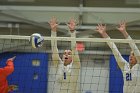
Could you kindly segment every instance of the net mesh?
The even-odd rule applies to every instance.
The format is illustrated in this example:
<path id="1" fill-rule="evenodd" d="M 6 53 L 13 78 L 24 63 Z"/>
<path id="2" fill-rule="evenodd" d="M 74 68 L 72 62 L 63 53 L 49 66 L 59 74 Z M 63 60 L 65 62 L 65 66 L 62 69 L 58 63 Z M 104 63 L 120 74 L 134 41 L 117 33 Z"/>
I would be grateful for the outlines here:
<path id="1" fill-rule="evenodd" d="M 79 55 L 80 59 L 80 67 L 79 69 L 79 64 L 73 64 L 72 68 L 71 73 L 66 73 L 66 79 L 64 79 L 64 75 L 63 73 L 61 74 L 57 72 L 62 69 L 60 67 L 59 69 L 60 62 L 59 64 L 59 60 L 53 60 L 52 58 L 51 44 L 50 40 L 52 39 L 53 41 L 53 38 L 49 38 L 49 40 L 47 40 L 47 36 L 42 47 L 34 49 L 29 42 L 28 37 L 22 38 L 23 39 L 18 38 L 18 40 L 16 37 L 11 39 L 10 38 L 5 36 L 5 37 L 0 39 L 0 46 L 1 55 L 1 67 L 3 67 L 6 61 L 6 59 L 10 57 L 9 54 L 5 54 L 8 52 L 13 53 L 18 56 L 18 53 L 25 53 L 17 57 L 18 61 L 18 62 L 15 63 L 15 70 L 14 72 L 8 79 L 10 85 L 17 85 L 18 89 L 14 90 L 13 93 L 45 93 L 121 93 L 122 90 L 118 90 L 123 85 L 119 83 L 116 83 L 120 80 L 117 78 L 123 78 L 115 74 L 118 70 L 120 71 L 120 69 L 116 64 L 115 60 L 111 66 L 111 59 L 110 59 L 113 54 L 110 47 L 108 46 L 106 42 L 103 42 L 99 41 L 94 42 L 86 41 L 82 41 L 84 45 L 84 50 L 80 51 L 78 55 Z M 131 50 L 127 40 L 123 43 L 125 40 L 120 43 L 115 43 L 117 47 L 121 54 L 122 55 L 128 56 Z M 58 40 L 58 42 L 57 46 L 59 50 L 59 55 L 61 59 L 65 49 L 70 49 L 71 43 L 70 41 L 66 41 L 65 39 L 60 39 L 62 40 Z M 39 53 L 43 53 L 48 54 L 48 57 L 44 56 L 43 57 L 42 61 L 38 60 L 37 58 L 41 56 Z M 27 53 L 35 53 L 35 56 L 29 55 L 24 56 Z M 31 61 L 31 65 L 30 67 L 30 62 L 25 62 L 30 59 L 35 59 L 33 60 L 29 60 Z M 139 44 L 137 40 L 137 44 L 138 48 L 140 44 Z M 29 75 L 25 72 L 30 72 L 30 75 Z M 124 58 L 127 60 L 128 62 L 128 58 Z M 112 41 L 107 41 L 107 42 L 111 42 Z M 48 63 L 48 66 L 44 66 L 47 65 Z M 112 81 L 110 80 L 115 79 Z M 111 87 L 114 86 L 115 88 Z M 137 87 L 139 87 L 138 84 Z M 114 74 L 116 75 L 115 77 Z M 29 79 L 24 79 L 27 78 Z M 123 84 L 123 79 L 122 82 Z"/>

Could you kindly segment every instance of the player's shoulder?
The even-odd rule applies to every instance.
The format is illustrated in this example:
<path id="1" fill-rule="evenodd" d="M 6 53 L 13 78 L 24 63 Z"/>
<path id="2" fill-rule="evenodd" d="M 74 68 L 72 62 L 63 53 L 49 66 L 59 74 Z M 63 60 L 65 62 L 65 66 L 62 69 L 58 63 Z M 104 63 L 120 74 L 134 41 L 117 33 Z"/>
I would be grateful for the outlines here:
<path id="1" fill-rule="evenodd" d="M 136 64 L 132 67 L 134 67 L 134 69 L 140 69 L 140 64 Z"/>
<path id="2" fill-rule="evenodd" d="M 124 67 L 124 71 L 130 71 L 130 65 L 127 61 L 127 63 L 125 63 Z"/>

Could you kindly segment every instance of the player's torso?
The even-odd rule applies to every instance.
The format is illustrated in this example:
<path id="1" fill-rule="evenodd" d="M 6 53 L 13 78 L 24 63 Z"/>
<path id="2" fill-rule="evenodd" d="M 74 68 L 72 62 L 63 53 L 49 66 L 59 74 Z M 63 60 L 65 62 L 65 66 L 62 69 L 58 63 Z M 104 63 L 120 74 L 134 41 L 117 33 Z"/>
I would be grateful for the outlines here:
<path id="1" fill-rule="evenodd" d="M 134 65 L 130 70 L 130 65 L 129 64 L 125 64 L 123 73 L 124 85 L 124 93 L 134 93 L 132 92 L 137 93 L 136 91 L 140 91 L 139 88 L 140 90 L 140 64 L 138 64 Z"/>
<path id="2" fill-rule="evenodd" d="M 62 61 L 61 60 L 59 66 L 58 64 L 58 69 L 62 72 L 71 72 L 72 67 L 73 63 L 72 61 L 69 65 L 65 66 L 64 67 L 64 62 Z"/>

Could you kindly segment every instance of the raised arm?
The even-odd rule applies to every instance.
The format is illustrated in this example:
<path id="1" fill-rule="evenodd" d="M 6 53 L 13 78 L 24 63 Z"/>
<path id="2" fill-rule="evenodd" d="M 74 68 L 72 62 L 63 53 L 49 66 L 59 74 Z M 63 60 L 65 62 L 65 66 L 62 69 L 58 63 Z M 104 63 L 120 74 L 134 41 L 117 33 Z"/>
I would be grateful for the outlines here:
<path id="1" fill-rule="evenodd" d="M 75 62 L 79 63 L 80 61 L 79 55 L 77 50 L 76 49 L 76 41 L 74 40 L 75 41 L 71 41 L 71 48 L 74 62 Z M 76 38 L 76 29 L 75 31 L 76 25 L 76 21 L 74 19 L 70 19 L 69 23 L 67 25 L 71 34 L 72 39 L 73 38 Z"/>
<path id="2" fill-rule="evenodd" d="M 119 27 L 117 29 L 123 34 L 126 39 L 132 39 L 128 33 L 127 34 L 126 27 L 126 22 L 121 22 L 119 25 Z M 129 44 L 132 50 L 133 51 L 136 58 L 139 63 L 140 61 L 140 52 L 138 48 L 134 42 L 133 42 L 129 43 Z"/>
<path id="3" fill-rule="evenodd" d="M 57 65 L 58 61 L 60 61 L 61 60 L 59 56 L 58 48 L 57 47 L 57 40 L 53 40 L 55 39 L 51 40 L 51 45 L 52 53 L 52 57 L 53 63 L 54 61 Z M 54 16 L 50 21 L 49 23 L 51 28 L 51 37 L 56 37 L 57 35 L 57 29 L 56 31 L 58 24 L 56 23 L 56 19 Z"/>
<path id="4" fill-rule="evenodd" d="M 118 49 L 114 42 L 107 42 L 107 43 L 112 51 L 118 64 L 121 69 L 123 69 L 124 65 L 124 64 L 126 61 L 121 55 L 121 54 Z M 98 24 L 98 26 L 96 28 L 97 31 L 101 34 L 103 38 L 107 39 L 111 39 L 110 38 L 106 32 L 106 26 L 101 25 L 103 24 Z"/>
<path id="5" fill-rule="evenodd" d="M 9 58 L 6 63 L 6 65 L 3 69 L 2 67 L 1 70 L 3 74 L 3 75 L 7 76 L 11 74 L 14 70 L 14 66 L 13 62 L 15 58 L 16 57 L 11 57 L 13 58 Z"/>

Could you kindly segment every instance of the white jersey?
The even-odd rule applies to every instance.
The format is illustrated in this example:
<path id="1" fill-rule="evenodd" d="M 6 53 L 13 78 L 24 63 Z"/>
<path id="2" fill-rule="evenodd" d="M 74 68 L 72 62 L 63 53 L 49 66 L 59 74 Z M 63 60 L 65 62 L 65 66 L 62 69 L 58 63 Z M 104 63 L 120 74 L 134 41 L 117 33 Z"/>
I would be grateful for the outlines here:
<path id="1" fill-rule="evenodd" d="M 73 60 L 69 65 L 65 66 L 64 67 L 64 63 L 61 59 L 60 62 L 60 64 L 58 66 L 58 73 L 62 74 L 61 75 L 65 72 L 68 73 L 66 72 L 70 73 L 72 68 Z"/>
<path id="2" fill-rule="evenodd" d="M 123 93 L 140 93 L 140 65 L 139 61 L 140 62 L 139 58 L 140 56 L 140 52 L 135 43 L 131 43 L 133 42 L 129 43 L 129 44 L 132 50 L 133 50 L 137 60 L 137 64 L 135 64 L 130 70 L 130 65 L 121 55 L 118 49 L 114 43 L 115 42 L 107 42 L 107 43 L 111 49 L 115 57 L 116 61 L 121 69 L 122 70 L 124 83 L 123 88 Z M 128 39 L 131 39 L 130 35 L 129 37 L 128 35 Z M 105 39 L 110 39 L 110 37 L 109 37 Z"/>
<path id="3" fill-rule="evenodd" d="M 130 70 L 130 66 L 129 63 L 126 63 L 124 66 L 124 70 L 122 71 L 123 73 L 124 86 L 123 87 L 123 93 L 140 93 L 140 64 L 138 64 L 134 65 Z"/>
<path id="4" fill-rule="evenodd" d="M 64 63 L 63 61 L 59 56 L 59 54 L 57 46 L 57 40 L 51 40 L 52 52 L 52 58 L 54 65 L 53 64 L 54 68 L 55 71 L 53 72 L 56 72 L 54 77 L 55 79 L 54 81 L 53 92 L 50 93 L 80 93 L 80 80 L 79 82 L 80 78 L 79 80 L 80 72 L 80 59 L 78 53 L 77 49 L 76 51 L 75 49 L 76 41 L 71 41 L 71 45 L 72 55 L 73 55 L 72 57 L 72 61 L 69 65 L 65 66 L 64 67 Z M 52 37 L 56 37 L 56 32 L 54 32 L 52 31 L 51 35 Z M 71 37 L 75 37 L 76 36 L 74 31 L 72 34 L 71 32 Z M 64 77 L 66 74 L 66 80 Z"/>

